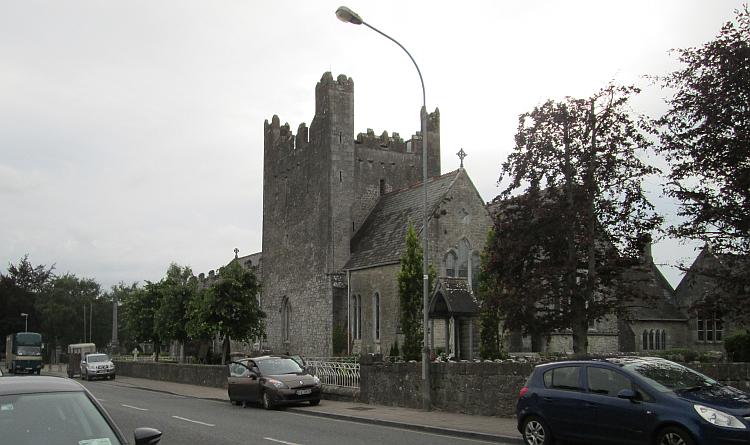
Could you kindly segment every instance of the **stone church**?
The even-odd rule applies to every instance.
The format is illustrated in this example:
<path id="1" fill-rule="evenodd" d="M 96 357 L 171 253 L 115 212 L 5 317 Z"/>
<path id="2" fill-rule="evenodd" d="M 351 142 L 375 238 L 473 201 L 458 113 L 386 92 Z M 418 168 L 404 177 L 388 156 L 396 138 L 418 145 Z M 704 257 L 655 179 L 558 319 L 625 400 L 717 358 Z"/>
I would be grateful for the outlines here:
<path id="1" fill-rule="evenodd" d="M 412 225 L 420 238 L 425 230 L 429 241 L 429 260 L 438 277 L 430 296 L 428 333 L 432 351 L 452 353 L 458 359 L 478 358 L 479 340 L 478 306 L 474 295 L 482 250 L 490 227 L 493 202 L 485 204 L 463 166 L 462 150 L 460 167 L 441 174 L 439 110 L 427 114 L 427 134 L 418 132 L 405 141 L 397 133 L 377 135 L 371 130 L 354 135 L 354 84 L 350 77 L 325 73 L 315 87 L 315 113 L 309 127 L 302 122 L 295 133 L 275 115 L 264 124 L 263 227 L 262 252 L 239 258 L 243 265 L 255 268 L 263 285 L 260 303 L 267 316 L 267 336 L 260 347 L 279 353 L 301 354 L 310 357 L 328 357 L 339 354 L 376 352 L 387 354 L 400 337 L 397 274 L 408 225 Z M 622 352 L 647 352 L 672 348 L 721 349 L 721 321 L 692 317 L 686 310 L 692 294 L 705 288 L 681 283 L 676 294 L 653 262 L 649 249 L 644 252 L 640 264 L 627 274 L 640 293 L 652 296 L 647 304 L 634 306 L 627 317 L 610 317 L 591 323 L 589 331 L 590 353 Z M 539 352 L 571 352 L 572 346 L 569 332 L 552 332 Z M 423 227 L 422 143 L 428 140 L 427 227 Z M 507 336 L 507 351 L 531 351 L 529 339 Z"/>
<path id="2" fill-rule="evenodd" d="M 479 335 L 476 324 L 466 311 L 477 312 L 470 288 L 479 266 L 479 255 L 490 226 L 489 214 L 463 166 L 441 175 L 439 110 L 427 114 L 427 134 L 417 133 L 405 141 L 397 133 L 377 135 L 371 130 L 354 135 L 354 84 L 350 77 L 325 73 L 315 88 L 315 114 L 309 127 L 302 122 L 295 133 L 276 116 L 264 124 L 264 159 L 262 282 L 261 306 L 267 315 L 267 338 L 263 345 L 273 351 L 322 357 L 337 353 L 388 352 L 397 339 L 399 304 L 396 278 L 408 224 L 412 225 L 420 236 L 426 229 L 429 241 L 429 260 L 443 278 L 434 297 L 433 341 L 438 346 L 465 350 L 465 354 L 476 353 Z M 422 143 L 428 140 L 427 165 L 428 225 L 422 228 Z"/>

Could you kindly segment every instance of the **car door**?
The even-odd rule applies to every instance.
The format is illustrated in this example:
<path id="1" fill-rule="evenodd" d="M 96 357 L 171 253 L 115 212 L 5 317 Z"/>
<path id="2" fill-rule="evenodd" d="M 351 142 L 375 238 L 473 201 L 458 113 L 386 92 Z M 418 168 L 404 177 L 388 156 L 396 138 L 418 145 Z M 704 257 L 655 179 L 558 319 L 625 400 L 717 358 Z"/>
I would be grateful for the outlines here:
<path id="1" fill-rule="evenodd" d="M 584 396 L 583 417 L 590 419 L 587 426 L 591 439 L 613 441 L 636 444 L 648 443 L 647 431 L 651 430 L 650 425 L 654 420 L 650 403 L 647 396 L 641 391 L 627 375 L 609 367 L 591 365 L 586 367 L 586 387 L 587 391 Z M 635 398 L 629 399 L 617 397 L 623 389 L 631 391 Z"/>
<path id="2" fill-rule="evenodd" d="M 248 401 L 248 386 L 250 378 L 250 370 L 244 361 L 230 363 L 229 367 L 228 386 L 228 393 L 230 400 L 239 401 Z"/>
<path id="3" fill-rule="evenodd" d="M 260 390 L 261 386 L 260 381 L 261 374 L 257 365 L 254 361 L 251 360 L 246 363 L 248 370 L 248 376 L 247 381 L 244 387 L 247 391 L 247 400 L 253 402 L 260 402 Z"/>
<path id="4" fill-rule="evenodd" d="M 581 397 L 583 391 L 581 365 L 563 365 L 546 370 L 543 376 L 545 389 L 541 394 L 540 404 L 543 411 L 543 416 L 551 428 L 553 435 L 557 437 L 574 438 L 587 437 L 580 435 L 585 432 L 580 429 L 582 404 Z"/>

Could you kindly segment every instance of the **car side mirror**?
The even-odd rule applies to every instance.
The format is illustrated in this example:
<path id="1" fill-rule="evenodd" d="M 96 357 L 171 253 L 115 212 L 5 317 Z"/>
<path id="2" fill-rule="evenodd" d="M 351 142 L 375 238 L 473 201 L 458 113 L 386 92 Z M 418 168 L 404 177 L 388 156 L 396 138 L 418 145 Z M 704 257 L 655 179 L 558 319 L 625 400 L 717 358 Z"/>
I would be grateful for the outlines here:
<path id="1" fill-rule="evenodd" d="M 637 398 L 637 394 L 631 389 L 622 389 L 617 393 L 617 397 L 622 399 L 626 399 L 632 401 L 633 401 Z"/>
<path id="2" fill-rule="evenodd" d="M 248 377 L 254 380 L 258 378 L 257 372 L 251 371 L 248 373 Z"/>
<path id="3" fill-rule="evenodd" d="M 313 373 L 314 369 L 310 366 L 306 366 L 305 368 L 304 366 L 303 372 L 306 374 L 313 375 Z"/>
<path id="4" fill-rule="evenodd" d="M 162 436 L 162 432 L 152 428 L 148 428 L 142 427 L 140 428 L 136 428 L 134 432 L 134 440 L 136 445 L 153 445 L 158 444 Z"/>

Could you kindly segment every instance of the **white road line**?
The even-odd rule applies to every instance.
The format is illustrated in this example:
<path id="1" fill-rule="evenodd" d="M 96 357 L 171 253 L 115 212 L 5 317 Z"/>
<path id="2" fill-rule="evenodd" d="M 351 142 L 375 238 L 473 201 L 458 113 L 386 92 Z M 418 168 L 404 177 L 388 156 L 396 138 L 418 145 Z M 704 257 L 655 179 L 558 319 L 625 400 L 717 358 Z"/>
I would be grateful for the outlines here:
<path id="1" fill-rule="evenodd" d="M 177 416 L 171 416 L 174 418 L 185 421 L 203 425 L 206 426 L 213 427 L 216 425 L 207 423 L 189 419 L 183 417 Z"/>
<path id="2" fill-rule="evenodd" d="M 137 410 L 142 411 L 149 411 L 149 409 L 136 407 L 134 406 L 123 404 L 121 404 L 121 406 Z"/>
<path id="3" fill-rule="evenodd" d="M 264 437 L 265 440 L 267 440 L 283 444 L 288 445 L 301 445 L 296 443 L 280 440 L 268 437 Z"/>

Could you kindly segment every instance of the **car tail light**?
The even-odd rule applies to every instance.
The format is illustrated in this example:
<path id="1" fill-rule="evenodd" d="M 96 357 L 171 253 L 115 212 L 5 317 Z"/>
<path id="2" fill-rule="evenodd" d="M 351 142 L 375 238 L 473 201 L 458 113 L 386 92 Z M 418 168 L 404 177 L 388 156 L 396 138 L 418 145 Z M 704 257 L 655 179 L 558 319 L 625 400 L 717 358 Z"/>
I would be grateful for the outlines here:
<path id="1" fill-rule="evenodd" d="M 519 398 L 523 397 L 527 392 L 528 392 L 529 388 L 525 386 L 523 387 L 522 387 L 519 393 Z"/>

